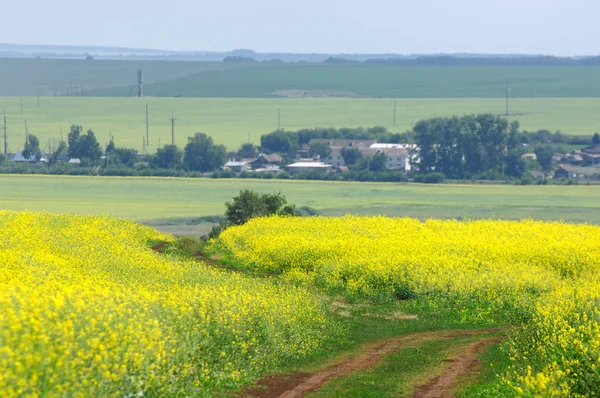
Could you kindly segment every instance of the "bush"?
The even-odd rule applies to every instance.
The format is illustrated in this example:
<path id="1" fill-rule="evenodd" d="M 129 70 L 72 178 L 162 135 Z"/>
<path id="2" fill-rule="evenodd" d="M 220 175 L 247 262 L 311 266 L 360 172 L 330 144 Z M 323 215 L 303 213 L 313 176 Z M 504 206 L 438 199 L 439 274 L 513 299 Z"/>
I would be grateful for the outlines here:
<path id="1" fill-rule="evenodd" d="M 418 174 L 414 177 L 414 181 L 420 183 L 425 183 L 429 184 L 442 183 L 445 181 L 445 177 L 443 173 L 435 172 L 433 173 L 422 174 Z"/>

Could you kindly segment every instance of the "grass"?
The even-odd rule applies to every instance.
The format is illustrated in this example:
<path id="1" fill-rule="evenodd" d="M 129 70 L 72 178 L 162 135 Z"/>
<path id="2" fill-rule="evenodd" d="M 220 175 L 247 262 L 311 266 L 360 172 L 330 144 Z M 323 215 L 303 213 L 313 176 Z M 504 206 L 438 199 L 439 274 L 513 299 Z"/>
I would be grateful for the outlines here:
<path id="1" fill-rule="evenodd" d="M 472 337 L 468 338 L 459 338 L 443 341 L 433 341 L 425 342 L 419 345 L 403 348 L 385 358 L 382 364 L 377 367 L 336 379 L 328 383 L 316 393 L 309 395 L 311 397 L 332 397 L 336 396 L 353 397 L 390 397 L 409 396 L 420 384 L 425 383 L 434 376 L 442 372 L 443 361 L 456 354 L 461 346 L 478 339 Z"/>
<path id="2" fill-rule="evenodd" d="M 82 214 L 104 214 L 141 220 L 222 215 L 225 210 L 224 204 L 244 188 L 266 193 L 282 192 L 291 204 L 313 206 L 327 215 L 354 214 L 385 214 L 393 216 L 452 218 L 503 218 L 514 219 L 529 218 L 600 224 L 600 186 L 524 186 L 502 185 L 439 185 L 295 181 L 185 179 L 165 178 L 75 177 L 63 176 L 17 176 L 1 175 L 0 180 L 0 209 L 43 211 Z M 163 225 L 170 224 L 162 220 Z"/>
<path id="3" fill-rule="evenodd" d="M 394 132 L 404 132 L 421 119 L 435 117 L 488 112 L 498 114 L 505 112 L 504 99 L 398 99 L 397 104 L 397 125 L 393 127 L 393 101 L 389 99 L 292 99 L 158 98 L 63 98 L 41 97 L 39 107 L 35 97 L 23 97 L 23 114 L 21 114 L 21 99 L 13 97 L 0 98 L 0 106 L 6 111 L 9 150 L 13 152 L 22 149 L 25 139 L 25 120 L 30 133 L 36 135 L 45 147 L 51 138 L 57 143 L 61 138 L 66 139 L 70 124 L 80 124 L 95 131 L 100 142 L 105 145 L 112 133 L 117 145 L 142 149 L 145 135 L 145 105 L 149 105 L 149 151 L 154 152 L 159 144 L 171 143 L 171 116 L 175 117 L 175 143 L 183 147 L 194 132 L 203 132 L 212 136 L 217 143 L 224 144 L 232 151 L 248 140 L 259 144 L 260 136 L 276 129 L 278 125 L 278 109 L 281 109 L 281 127 L 287 130 L 315 127 L 362 127 L 384 126 Z M 510 120 L 518 120 L 524 129 L 532 131 L 539 129 L 560 130 L 568 134 L 589 135 L 600 129 L 597 120 L 597 111 L 600 107 L 600 98 L 554 98 L 522 99 L 511 100 L 511 112 L 520 115 L 510 116 Z"/>

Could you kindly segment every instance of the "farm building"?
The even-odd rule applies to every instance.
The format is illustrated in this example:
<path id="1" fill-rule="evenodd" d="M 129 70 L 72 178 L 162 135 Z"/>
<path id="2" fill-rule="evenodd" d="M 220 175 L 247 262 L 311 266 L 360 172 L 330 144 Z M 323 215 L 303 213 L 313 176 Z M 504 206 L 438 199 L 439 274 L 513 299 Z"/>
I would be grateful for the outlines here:
<path id="1" fill-rule="evenodd" d="M 560 165 L 556 171 L 555 172 L 554 177 L 555 179 L 564 178 L 581 178 L 583 175 L 579 173 L 577 168 L 572 167 L 568 165 Z"/>
<path id="2" fill-rule="evenodd" d="M 240 161 L 230 160 L 222 167 L 231 169 L 233 171 L 238 172 L 242 172 L 250 169 L 251 165 L 251 163 L 247 161 Z"/>
<path id="3" fill-rule="evenodd" d="M 291 174 L 302 173 L 300 172 L 321 171 L 327 171 L 331 170 L 332 166 L 328 164 L 321 162 L 297 162 L 286 166 L 287 171 Z"/>
<path id="4" fill-rule="evenodd" d="M 260 154 L 252 163 L 252 168 L 256 169 L 265 167 L 271 165 L 280 165 L 283 159 L 281 155 L 277 154 L 269 154 L 271 155 L 264 154 Z"/>

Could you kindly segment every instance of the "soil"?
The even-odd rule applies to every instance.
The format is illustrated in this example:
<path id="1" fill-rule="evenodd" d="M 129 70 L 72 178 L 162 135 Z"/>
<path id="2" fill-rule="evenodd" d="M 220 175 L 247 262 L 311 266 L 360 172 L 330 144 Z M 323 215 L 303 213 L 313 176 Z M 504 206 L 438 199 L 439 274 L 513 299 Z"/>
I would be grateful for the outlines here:
<path id="1" fill-rule="evenodd" d="M 431 380 L 426 384 L 418 388 L 412 398 L 445 398 L 456 396 L 450 392 L 456 388 L 459 380 L 462 376 L 475 372 L 482 365 L 476 355 L 482 352 L 485 347 L 501 341 L 501 338 L 490 338 L 473 342 L 461 348 L 460 356 L 450 361 L 451 365 L 445 369 L 443 374 Z"/>
<path id="2" fill-rule="evenodd" d="M 336 362 L 314 373 L 293 373 L 267 376 L 240 395 L 245 397 L 280 398 L 290 398 L 301 397 L 316 391 L 328 381 L 335 378 L 351 374 L 378 365 L 384 356 L 390 354 L 400 348 L 418 345 L 426 341 L 450 339 L 488 334 L 501 331 L 499 329 L 484 329 L 480 330 L 462 330 L 430 332 L 411 334 L 384 340 L 367 346 L 359 353 Z M 425 391 L 444 391 L 453 387 L 458 377 L 473 369 L 478 364 L 476 354 L 487 344 L 491 344 L 494 339 L 486 339 L 473 343 L 473 347 L 465 350 L 465 359 L 458 359 L 448 369 L 452 372 L 453 377 L 445 377 L 445 374 L 433 380 L 424 387 L 429 386 Z M 444 395 L 417 395 L 421 397 L 440 397 Z"/>

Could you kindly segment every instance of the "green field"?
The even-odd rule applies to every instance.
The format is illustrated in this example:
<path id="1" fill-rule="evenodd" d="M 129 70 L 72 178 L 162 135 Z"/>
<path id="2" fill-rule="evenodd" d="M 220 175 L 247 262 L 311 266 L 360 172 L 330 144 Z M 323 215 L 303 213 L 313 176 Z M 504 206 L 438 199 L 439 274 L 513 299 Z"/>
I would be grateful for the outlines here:
<path id="1" fill-rule="evenodd" d="M 219 70 L 240 68 L 258 65 L 252 64 L 243 64 L 212 62 L 158 61 L 118 61 L 96 60 L 92 61 L 80 60 L 40 59 L 0 59 L 0 96 L 59 96 L 76 95 L 75 86 L 80 94 L 81 86 L 85 95 L 89 95 L 92 90 L 125 86 L 136 82 L 138 70 L 143 69 L 145 73 L 144 78 L 145 83 L 149 84 L 172 80 L 184 76 L 212 70 Z M 121 94 L 126 97 L 130 94 L 128 89 Z M 137 88 L 132 94 L 137 95 Z"/>
<path id="2" fill-rule="evenodd" d="M 115 216 L 146 220 L 224 214 L 224 204 L 242 189 L 250 189 L 262 192 L 281 192 L 293 203 L 299 206 L 306 205 L 319 209 L 326 215 L 354 214 L 385 214 L 393 216 L 464 218 L 528 218 L 600 223 L 600 186 L 526 186 L 492 185 L 430 185 L 408 184 L 320 182 L 146 178 L 35 176 L 0 176 L 0 209 L 42 211 L 83 214 L 110 214 Z"/>
<path id="3" fill-rule="evenodd" d="M 35 97 L 23 98 L 23 115 L 21 115 L 21 98 L 5 97 L 0 99 L 0 106 L 4 107 L 7 117 L 9 150 L 13 152 L 21 149 L 25 139 L 25 120 L 30 132 L 39 138 L 43 146 L 51 139 L 65 138 L 71 124 L 82 124 L 85 129 L 92 128 L 102 144 L 106 143 L 112 131 L 117 145 L 142 149 L 142 141 L 145 134 L 145 105 L 149 104 L 150 120 L 150 151 L 154 152 L 160 139 L 161 144 L 171 143 L 170 116 L 175 115 L 176 143 L 182 147 L 189 136 L 196 132 L 203 132 L 213 136 L 216 142 L 224 144 L 232 151 L 248 140 L 259 144 L 261 135 L 277 129 L 277 110 L 281 108 L 281 127 L 287 130 L 315 127 L 360 127 L 385 126 L 395 133 L 409 130 L 412 124 L 424 118 L 488 112 L 499 114 L 505 111 L 503 99 L 398 99 L 397 104 L 397 125 L 393 127 L 393 101 L 389 99 L 213 99 L 161 98 L 41 98 L 39 108 Z M 520 114 L 509 118 L 519 120 L 523 129 L 534 130 L 545 128 L 553 131 L 559 130 L 568 134 L 590 135 L 600 130 L 600 122 L 596 115 L 600 105 L 600 98 L 563 99 L 517 99 L 511 101 L 511 112 Z"/>
<path id="4" fill-rule="evenodd" d="M 84 89 L 85 96 L 126 97 L 136 93 L 136 71 L 143 68 L 145 76 L 145 94 L 149 96 L 163 96 L 249 98 L 274 97 L 279 90 L 298 90 L 298 96 L 309 90 L 321 91 L 318 96 L 342 91 L 336 95 L 347 96 L 401 98 L 501 98 L 505 96 L 506 80 L 510 82 L 512 98 L 561 98 L 600 97 L 600 74 L 595 66 L 418 66 L 359 64 L 349 65 L 198 62 L 174 61 L 139 61 L 23 59 L 0 59 L 0 96 L 55 96 L 75 95 L 75 87 Z"/>
<path id="5" fill-rule="evenodd" d="M 251 97 L 256 98 L 273 96 L 278 90 L 295 90 L 344 91 L 351 95 L 367 97 L 410 98 L 496 98 L 505 97 L 506 81 L 510 81 L 511 95 L 517 98 L 559 97 L 600 97 L 600 77 L 597 67 L 569 66 L 549 67 L 517 66 L 483 67 L 461 66 L 402 66 L 380 65 L 310 65 L 280 65 L 261 68 L 244 68 L 232 70 L 213 70 L 145 86 L 145 94 L 153 96 L 216 97 Z M 115 96 L 126 96 L 130 91 L 131 86 L 94 91 L 92 95 Z"/>

